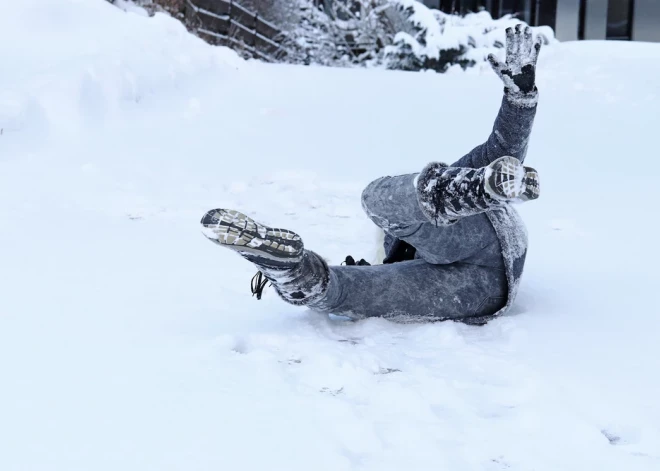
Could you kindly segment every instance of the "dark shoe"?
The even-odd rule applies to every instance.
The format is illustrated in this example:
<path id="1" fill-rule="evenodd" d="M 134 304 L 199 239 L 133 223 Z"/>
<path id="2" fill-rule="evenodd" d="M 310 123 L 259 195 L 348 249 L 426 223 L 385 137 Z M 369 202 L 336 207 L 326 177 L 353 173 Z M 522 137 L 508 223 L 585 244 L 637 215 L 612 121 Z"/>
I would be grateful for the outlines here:
<path id="1" fill-rule="evenodd" d="M 214 209 L 206 213 L 201 220 L 204 235 L 210 240 L 218 245 L 232 249 L 251 262 L 261 267 L 286 270 L 295 267 L 302 259 L 304 248 L 301 238 L 293 232 L 285 229 L 271 228 L 258 223 L 244 214 L 234 210 Z"/>
<path id="2" fill-rule="evenodd" d="M 507 201 L 526 201 L 539 198 L 540 190 L 538 172 L 533 168 L 523 166 L 519 160 L 513 157 L 503 157 L 486 166 L 486 191 L 496 197 L 502 198 Z"/>
<path id="3" fill-rule="evenodd" d="M 420 173 L 416 180 L 417 195 L 422 210 L 429 219 L 438 223 L 450 224 L 461 218 L 498 208 L 509 202 L 520 202 L 538 198 L 539 194 L 539 181 L 537 172 L 529 167 L 524 167 L 518 159 L 506 156 L 496 160 L 489 165 L 478 169 L 451 167 L 441 163 L 431 163 Z"/>
<path id="4" fill-rule="evenodd" d="M 361 259 L 357 262 L 355 260 L 352 256 L 348 255 L 345 260 L 342 264 L 348 266 L 371 266 L 371 264 L 366 261 L 367 260 Z"/>
<path id="5" fill-rule="evenodd" d="M 309 305 L 322 300 L 326 293 L 329 281 L 329 269 L 324 260 L 313 252 L 305 250 L 301 238 L 293 232 L 285 229 L 271 228 L 258 223 L 244 214 L 234 210 L 216 209 L 206 213 L 202 219 L 203 233 L 209 240 L 221 246 L 229 248 L 256 265 L 259 271 L 252 279 L 251 288 L 252 294 L 260 300 L 266 285 L 269 281 L 283 300 L 295 305 Z"/>

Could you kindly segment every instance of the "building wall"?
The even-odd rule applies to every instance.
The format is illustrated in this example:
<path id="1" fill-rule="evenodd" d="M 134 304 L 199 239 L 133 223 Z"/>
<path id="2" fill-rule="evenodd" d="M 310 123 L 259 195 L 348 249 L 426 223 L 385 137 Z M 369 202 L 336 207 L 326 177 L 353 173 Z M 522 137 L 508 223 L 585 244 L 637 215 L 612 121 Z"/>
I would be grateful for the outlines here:
<path id="1" fill-rule="evenodd" d="M 557 14 L 555 30 L 556 37 L 561 41 L 572 41 L 578 39 L 579 20 L 580 10 L 580 0 L 558 0 L 557 5 Z"/>
<path id="2" fill-rule="evenodd" d="M 515 11 L 521 19 L 533 25 L 548 25 L 554 28 L 558 39 L 564 41 L 583 39 L 590 40 L 621 39 L 630 39 L 642 41 L 660 41 L 660 0 L 420 0 L 432 8 L 438 8 L 448 13 L 462 13 L 484 7 L 495 17 Z M 629 15 L 631 4 L 633 15 Z"/>
<path id="3" fill-rule="evenodd" d="M 660 0 L 636 0 L 634 5 L 633 40 L 642 41 L 653 41 L 660 42 Z"/>
<path id="4" fill-rule="evenodd" d="M 607 25 L 608 0 L 586 0 L 586 9 L 584 29 L 584 37 L 581 39 L 592 40 L 606 40 Z"/>

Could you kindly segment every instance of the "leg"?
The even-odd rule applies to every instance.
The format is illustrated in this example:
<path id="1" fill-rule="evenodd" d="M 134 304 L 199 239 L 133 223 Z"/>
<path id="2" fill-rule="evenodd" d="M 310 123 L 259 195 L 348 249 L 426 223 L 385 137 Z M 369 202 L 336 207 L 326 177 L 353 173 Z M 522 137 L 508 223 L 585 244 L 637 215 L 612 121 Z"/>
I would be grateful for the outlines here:
<path id="1" fill-rule="evenodd" d="M 371 183 L 362 194 L 363 208 L 369 217 L 389 234 L 412 245 L 427 262 L 445 264 L 465 260 L 476 255 L 483 255 L 486 249 L 493 246 L 496 253 L 498 237 L 486 213 L 503 207 L 510 202 L 525 201 L 537 198 L 539 193 L 538 176 L 534 169 L 523 167 L 519 160 L 513 157 L 503 157 L 488 165 L 479 169 L 449 167 L 439 163 L 428 164 L 419 175 L 412 174 L 395 177 L 383 177 Z M 501 257 L 495 257 L 498 263 Z"/>
<path id="2" fill-rule="evenodd" d="M 231 249 L 256 265 L 273 285 L 283 299 L 291 304 L 306 306 L 316 311 L 343 314 L 357 319 L 376 316 L 405 321 L 456 319 L 494 314 L 506 303 L 507 279 L 504 270 L 465 263 L 455 263 L 448 265 L 434 265 L 421 260 L 369 267 L 330 267 L 315 253 L 304 249 L 300 237 L 291 231 L 263 226 L 240 212 L 219 209 L 210 211 L 202 218 L 203 232 L 206 237 L 217 244 Z"/>
<path id="3" fill-rule="evenodd" d="M 507 279 L 504 271 L 470 264 L 432 265 L 420 259 L 393 264 L 364 267 L 342 266 L 329 268 L 330 274 L 328 288 L 325 297 L 307 306 L 316 311 L 343 315 L 356 319 L 371 317 L 381 317 L 402 322 L 415 322 L 432 320 L 463 319 L 471 317 L 492 315 L 505 305 L 507 297 Z"/>
<path id="4" fill-rule="evenodd" d="M 421 258 L 432 264 L 447 264 L 459 261 L 465 261 L 495 268 L 503 268 L 503 263 L 497 235 L 488 218 L 484 213 L 460 219 L 453 225 L 437 225 L 431 222 L 421 209 L 413 182 L 416 174 L 393 177 L 384 177 L 373 182 L 362 193 L 362 204 L 368 216 L 380 227 L 393 236 L 406 242 L 416 248 Z"/>

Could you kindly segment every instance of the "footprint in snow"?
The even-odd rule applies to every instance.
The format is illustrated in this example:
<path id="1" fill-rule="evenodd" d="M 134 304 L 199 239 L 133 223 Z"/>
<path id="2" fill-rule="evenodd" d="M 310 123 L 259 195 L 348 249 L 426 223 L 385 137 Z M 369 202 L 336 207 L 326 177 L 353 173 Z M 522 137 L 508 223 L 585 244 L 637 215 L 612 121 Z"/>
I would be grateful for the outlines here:
<path id="1" fill-rule="evenodd" d="M 505 461 L 503 457 L 500 457 L 496 459 L 491 459 L 491 462 L 495 464 L 496 465 L 498 469 L 508 469 L 510 468 L 510 464 Z"/>
<path id="2" fill-rule="evenodd" d="M 554 231 L 560 232 L 564 235 L 576 235 L 582 237 L 586 236 L 587 234 L 574 220 L 566 219 L 554 219 L 549 222 L 549 227 Z"/>
<path id="3" fill-rule="evenodd" d="M 234 352 L 240 354 L 245 354 L 249 353 L 250 350 L 247 341 L 244 339 L 239 337 L 235 339 L 233 347 L 230 349 Z"/>
<path id="4" fill-rule="evenodd" d="M 336 390 L 333 390 L 329 388 L 325 387 L 324 387 L 318 392 L 329 394 L 333 396 L 336 396 L 342 393 L 344 389 L 343 387 L 340 388 Z"/>
<path id="5" fill-rule="evenodd" d="M 608 440 L 611 445 L 618 445 L 622 443 L 621 441 L 621 437 L 620 437 L 616 434 L 610 431 L 606 430 L 601 430 L 601 432 Z"/>
<path id="6" fill-rule="evenodd" d="M 374 373 L 375 374 L 380 375 L 384 375 L 398 372 L 402 372 L 401 371 L 400 369 L 390 368 L 380 368 L 378 372 Z"/>

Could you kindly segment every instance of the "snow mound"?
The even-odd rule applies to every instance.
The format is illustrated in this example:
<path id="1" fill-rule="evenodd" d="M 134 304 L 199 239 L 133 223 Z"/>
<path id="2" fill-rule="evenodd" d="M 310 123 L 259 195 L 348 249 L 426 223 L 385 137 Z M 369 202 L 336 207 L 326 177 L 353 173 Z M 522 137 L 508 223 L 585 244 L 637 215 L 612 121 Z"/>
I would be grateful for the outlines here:
<path id="1" fill-rule="evenodd" d="M 91 121 L 101 122 L 115 117 L 120 107 L 170 92 L 193 77 L 222 70 L 228 76 L 243 63 L 234 52 L 225 48 L 210 48 L 201 40 L 189 34 L 180 22 L 164 14 L 146 17 L 137 6 L 126 12 L 102 0 L 64 0 L 58 1 L 22 0 L 5 6 L 0 21 L 0 42 L 16 46 L 3 49 L 3 73 L 0 77 L 0 125 L 7 132 L 33 131 L 37 134 L 73 135 Z"/>

